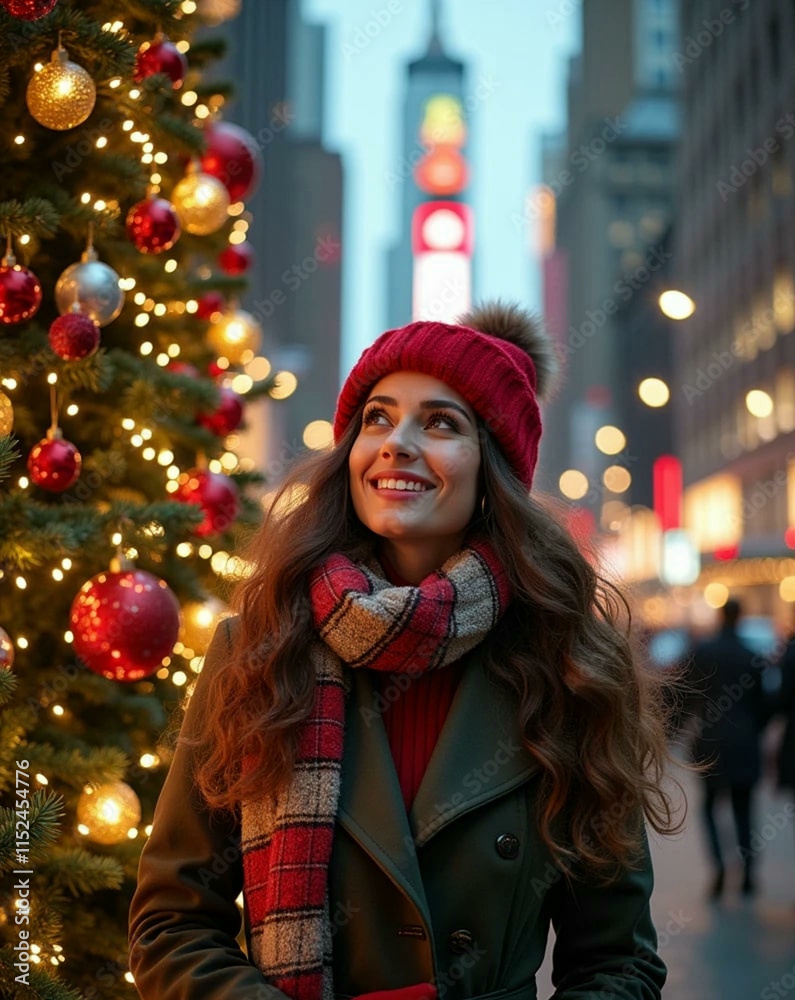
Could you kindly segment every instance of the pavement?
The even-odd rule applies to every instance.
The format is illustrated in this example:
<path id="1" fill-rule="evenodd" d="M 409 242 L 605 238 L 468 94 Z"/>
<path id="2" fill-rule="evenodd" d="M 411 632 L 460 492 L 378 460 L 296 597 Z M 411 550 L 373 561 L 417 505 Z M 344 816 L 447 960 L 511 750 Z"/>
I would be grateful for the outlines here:
<path id="1" fill-rule="evenodd" d="M 727 868 L 725 892 L 719 902 L 710 901 L 706 892 L 712 876 L 700 817 L 701 779 L 678 767 L 673 772 L 683 786 L 688 810 L 683 832 L 668 838 L 649 832 L 655 875 L 652 911 L 659 938 L 658 949 L 668 968 L 668 979 L 663 991 L 664 1000 L 779 1000 L 784 997 L 795 1000 L 795 801 L 791 794 L 776 790 L 770 773 L 757 789 L 752 822 L 752 845 L 757 852 L 757 892 L 751 899 L 740 896 L 741 870 L 728 800 L 720 804 L 717 814 Z M 537 977 L 539 999 L 546 1000 L 554 994 L 550 978 L 552 933 L 546 960 Z M 617 994 L 610 993 L 592 1000 L 621 1000 Z M 680 804 L 683 795 L 676 793 L 675 800 Z"/>

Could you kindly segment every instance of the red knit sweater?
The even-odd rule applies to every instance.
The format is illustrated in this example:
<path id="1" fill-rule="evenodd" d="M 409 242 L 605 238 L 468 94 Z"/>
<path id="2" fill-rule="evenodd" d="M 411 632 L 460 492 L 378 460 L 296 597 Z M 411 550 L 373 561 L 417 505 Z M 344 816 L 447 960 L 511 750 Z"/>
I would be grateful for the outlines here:
<path id="1" fill-rule="evenodd" d="M 388 704 L 383 717 L 406 809 L 410 809 L 452 702 L 461 674 L 462 661 L 458 661 L 411 679 L 406 689 L 390 699 L 386 697 L 387 690 L 395 686 L 391 673 L 375 671 L 377 683 Z M 394 585 L 409 586 L 381 554 L 380 559 L 387 577 Z"/>

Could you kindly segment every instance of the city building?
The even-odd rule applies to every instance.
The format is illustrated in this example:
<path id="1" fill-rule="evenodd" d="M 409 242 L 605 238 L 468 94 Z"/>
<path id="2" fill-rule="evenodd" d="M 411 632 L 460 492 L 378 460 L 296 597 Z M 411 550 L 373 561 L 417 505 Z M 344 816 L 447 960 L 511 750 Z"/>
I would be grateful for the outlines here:
<path id="1" fill-rule="evenodd" d="M 696 301 L 695 313 L 677 326 L 674 417 L 684 476 L 684 520 L 701 557 L 701 572 L 695 587 L 706 610 L 722 603 L 729 592 L 743 597 L 749 611 L 775 616 L 782 625 L 792 626 L 790 604 L 795 598 L 795 388 L 795 203 L 793 199 L 795 128 L 792 99 L 795 76 L 795 6 L 783 0 L 754 0 L 753 4 L 695 3 L 683 7 L 682 37 L 673 60 L 684 81 L 684 104 L 674 268 L 676 283 Z"/>
<path id="2" fill-rule="evenodd" d="M 398 237 L 386 254 L 386 328 L 398 327 L 416 318 L 417 310 L 413 307 L 415 292 L 415 257 L 412 231 L 417 210 L 433 197 L 454 205 L 453 212 L 462 214 L 458 221 L 448 214 L 436 218 L 442 222 L 441 241 L 447 245 L 449 236 L 462 235 L 454 250 L 470 244 L 466 230 L 469 226 L 463 195 L 467 182 L 467 149 L 469 144 L 465 97 L 466 81 L 464 64 L 445 53 L 442 38 L 441 0 L 431 0 L 429 39 L 425 53 L 408 64 L 402 117 L 400 159 L 386 172 L 386 191 L 399 204 Z M 471 283 L 471 260 L 465 260 L 466 254 L 458 253 L 458 259 L 447 260 L 450 269 L 430 275 L 428 280 L 436 282 L 433 291 L 426 291 L 429 300 L 437 299 L 441 308 L 437 318 L 446 319 L 445 306 L 454 313 L 467 309 Z"/>
<path id="3" fill-rule="evenodd" d="M 229 48 L 219 72 L 235 79 L 236 93 L 230 116 L 255 136 L 265 164 L 260 186 L 247 205 L 254 219 L 247 235 L 257 255 L 250 277 L 250 289 L 242 304 L 261 323 L 264 333 L 264 350 L 274 369 L 288 371 L 297 378 L 297 388 L 284 402 L 259 404 L 258 416 L 249 422 L 261 430 L 258 446 L 266 457 L 261 461 L 271 480 L 276 482 L 290 460 L 308 444 L 318 446 L 331 429 L 314 421 L 331 421 L 337 393 L 340 362 L 343 167 L 340 155 L 326 148 L 323 141 L 326 32 L 322 25 L 308 24 L 302 19 L 299 0 L 271 0 L 267 3 L 243 3 L 240 15 L 222 26 Z M 304 433 L 311 423 L 314 437 Z"/>
<path id="4" fill-rule="evenodd" d="M 642 428 L 621 426 L 619 398 L 625 385 L 620 313 L 632 299 L 650 300 L 652 279 L 666 261 L 660 244 L 673 216 L 676 144 L 678 139 L 680 75 L 669 58 L 678 40 L 678 0 L 606 0 L 602 3 L 587 2 L 581 7 L 583 50 L 570 61 L 567 92 L 568 118 L 565 136 L 548 138 L 542 148 L 542 186 L 529 194 L 524 214 L 530 229 L 540 227 L 543 294 L 546 321 L 557 341 L 564 369 L 558 395 L 545 407 L 545 434 L 541 447 L 538 486 L 590 511 L 595 525 L 603 520 L 603 505 L 625 499 L 633 473 L 616 477 L 609 469 L 624 462 L 621 453 L 605 453 L 594 443 L 600 427 L 617 428 L 626 438 L 626 455 L 645 447 Z"/>

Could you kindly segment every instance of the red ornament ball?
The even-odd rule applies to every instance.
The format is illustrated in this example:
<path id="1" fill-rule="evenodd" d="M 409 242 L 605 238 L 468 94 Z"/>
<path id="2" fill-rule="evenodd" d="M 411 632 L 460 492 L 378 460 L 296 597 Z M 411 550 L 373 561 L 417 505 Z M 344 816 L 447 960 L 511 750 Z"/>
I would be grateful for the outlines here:
<path id="1" fill-rule="evenodd" d="M 261 171 L 261 153 L 254 137 L 241 127 L 227 122 L 217 121 L 208 125 L 205 130 L 206 149 L 201 159 L 201 168 L 203 172 L 210 174 L 220 180 L 227 188 L 231 201 L 243 200 L 252 193 L 258 183 Z"/>
<path id="2" fill-rule="evenodd" d="M 172 373 L 196 379 L 200 377 L 198 369 L 193 365 L 187 362 L 172 360 L 166 366 L 166 370 Z"/>
<path id="3" fill-rule="evenodd" d="M 224 310 L 226 306 L 226 300 L 222 293 L 218 291 L 210 291 L 201 296 L 198 302 L 198 307 L 196 312 L 196 316 L 202 319 L 211 319 L 219 316 Z"/>
<path id="4" fill-rule="evenodd" d="M 227 387 L 220 387 L 220 400 L 218 408 L 210 413 L 200 413 L 197 417 L 198 422 L 218 436 L 223 437 L 231 433 L 239 427 L 243 416 L 243 402 L 238 393 Z"/>
<path id="5" fill-rule="evenodd" d="M 42 291 L 40 283 L 34 273 L 24 266 L 15 263 L 0 266 L 0 323 L 7 325 L 22 322 L 32 317 L 39 309 L 42 299 Z"/>
<path id="6" fill-rule="evenodd" d="M 246 241 L 236 244 L 229 244 L 219 256 L 219 263 L 223 271 L 230 275 L 237 275 L 246 273 L 254 261 L 254 253 L 252 245 Z"/>
<path id="7" fill-rule="evenodd" d="M 164 581 L 145 571 L 132 569 L 118 572 L 109 571 L 98 574 L 82 586 L 71 606 L 70 623 L 76 653 L 93 672 L 113 680 L 135 682 L 160 668 L 163 659 L 171 653 L 179 632 L 179 605 L 176 597 Z"/>
<path id="8" fill-rule="evenodd" d="M 158 254 L 171 248 L 177 240 L 180 234 L 179 220 L 173 207 L 167 199 L 159 197 L 149 197 L 132 206 L 127 215 L 126 224 L 127 233 L 131 241 L 140 252 Z"/>
<path id="9" fill-rule="evenodd" d="M 188 64 L 185 56 L 166 36 L 159 36 L 153 40 L 145 42 L 140 46 L 136 56 L 134 78 L 135 82 L 141 82 L 146 78 L 157 73 L 163 73 L 171 79 L 173 88 L 177 90 L 181 87 L 187 72 Z"/>
<path id="10" fill-rule="evenodd" d="M 227 530 L 239 514 L 239 495 L 235 483 L 227 476 L 207 470 L 193 469 L 180 475 L 177 490 L 173 495 L 176 500 L 200 506 L 204 514 L 204 519 L 194 530 L 195 534 L 203 537 L 219 533 Z"/>
<path id="11" fill-rule="evenodd" d="M 29 455 L 27 464 L 32 481 L 43 490 L 55 493 L 63 492 L 76 482 L 80 474 L 81 464 L 81 456 L 75 445 L 59 436 L 43 438 L 32 449 Z"/>
<path id="12" fill-rule="evenodd" d="M 69 312 L 55 319 L 49 329 L 48 339 L 52 350 L 64 360 L 71 361 L 81 360 L 90 356 L 96 351 L 100 342 L 100 329 L 97 323 L 87 314 L 80 312 Z"/>
<path id="13" fill-rule="evenodd" d="M 11 15 L 19 19 L 30 21 L 36 20 L 44 16 L 53 10 L 58 0 L 0 0 L 0 5 Z"/>

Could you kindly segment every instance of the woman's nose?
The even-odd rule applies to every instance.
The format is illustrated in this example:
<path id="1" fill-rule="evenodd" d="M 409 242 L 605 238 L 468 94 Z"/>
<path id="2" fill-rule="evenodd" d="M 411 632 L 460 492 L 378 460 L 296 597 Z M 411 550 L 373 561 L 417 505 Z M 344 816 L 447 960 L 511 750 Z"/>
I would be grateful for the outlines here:
<path id="1" fill-rule="evenodd" d="M 387 435 L 382 444 L 382 456 L 395 455 L 401 454 L 410 457 L 416 455 L 416 446 L 413 441 L 411 434 L 403 421 L 394 426 L 391 432 Z"/>

